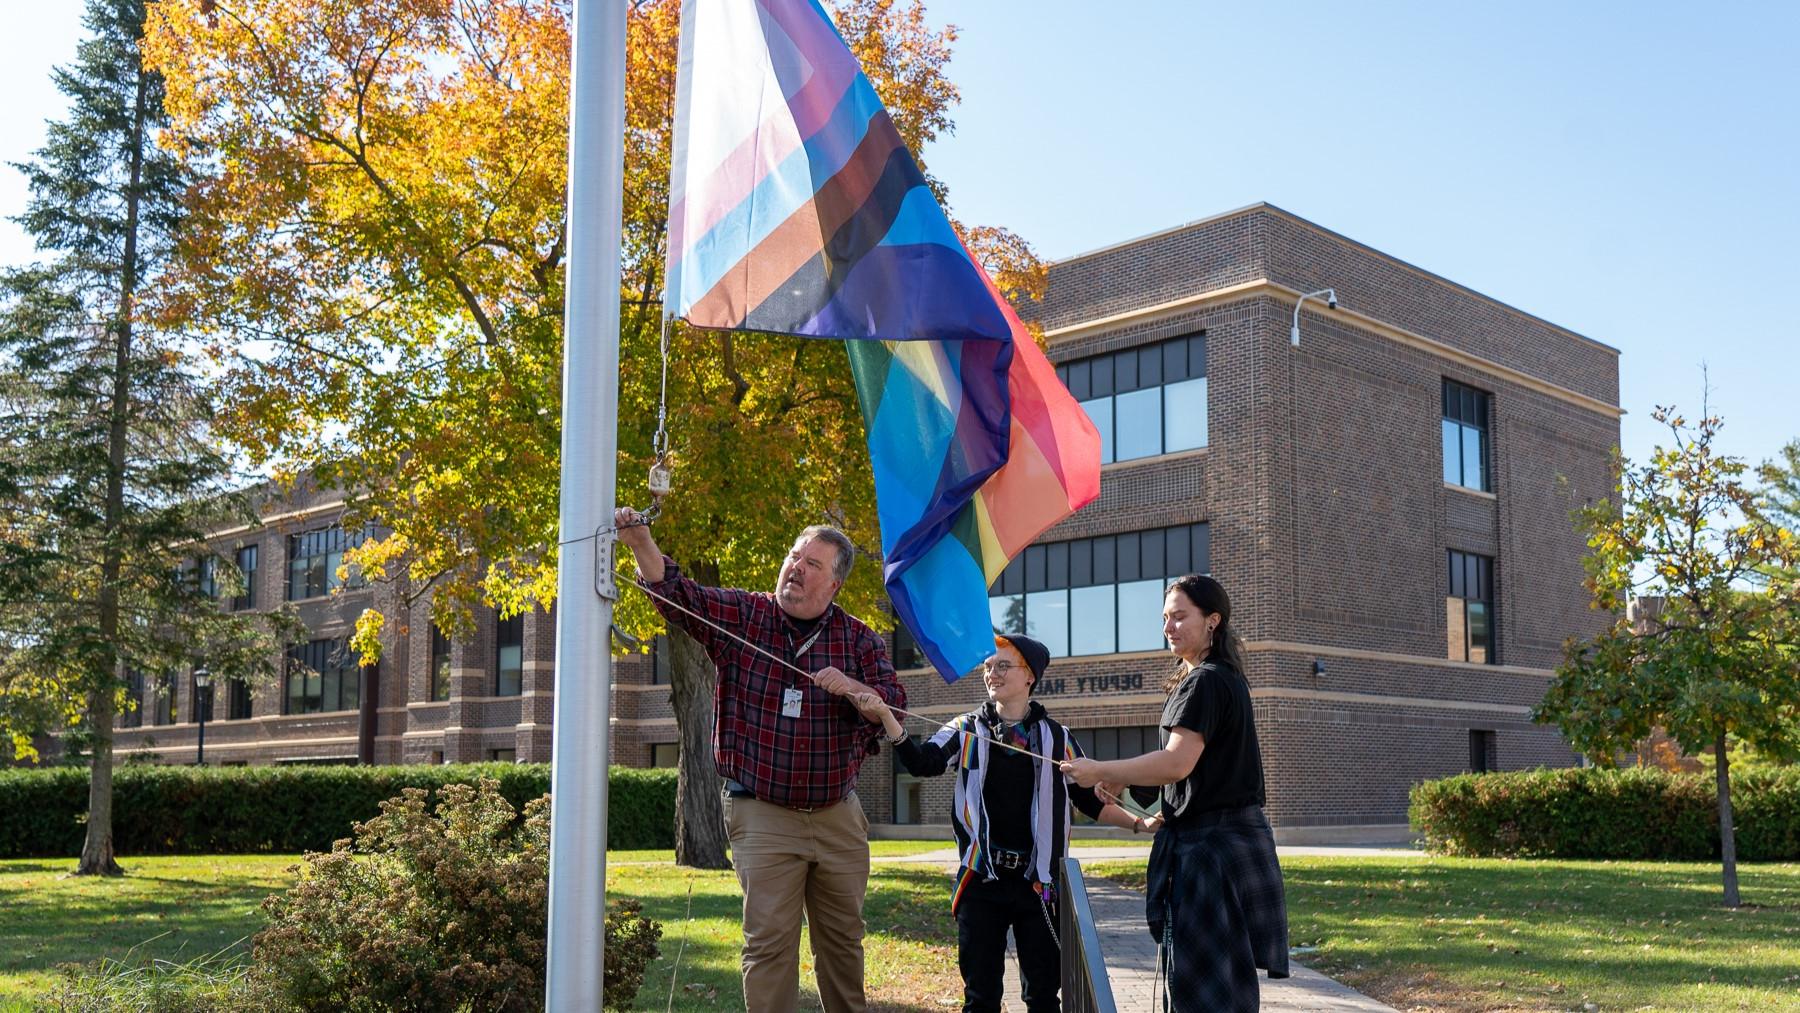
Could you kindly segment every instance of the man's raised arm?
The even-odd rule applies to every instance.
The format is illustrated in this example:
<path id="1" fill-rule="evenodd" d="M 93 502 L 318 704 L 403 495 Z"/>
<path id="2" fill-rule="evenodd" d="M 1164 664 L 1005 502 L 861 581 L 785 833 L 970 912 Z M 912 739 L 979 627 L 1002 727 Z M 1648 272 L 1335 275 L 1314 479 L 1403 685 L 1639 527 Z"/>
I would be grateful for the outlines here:
<path id="1" fill-rule="evenodd" d="M 631 550 L 634 556 L 638 573 L 647 583 L 660 583 L 665 577 L 664 557 L 652 534 L 650 527 L 636 510 L 628 507 L 620 507 L 615 510 L 614 523 L 618 536 L 618 540 Z"/>

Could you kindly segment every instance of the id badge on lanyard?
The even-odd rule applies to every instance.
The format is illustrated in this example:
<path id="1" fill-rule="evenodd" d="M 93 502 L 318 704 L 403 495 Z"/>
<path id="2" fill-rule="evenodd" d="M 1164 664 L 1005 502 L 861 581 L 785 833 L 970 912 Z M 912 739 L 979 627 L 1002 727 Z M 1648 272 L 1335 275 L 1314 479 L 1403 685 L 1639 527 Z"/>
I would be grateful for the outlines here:
<path id="1" fill-rule="evenodd" d="M 796 718 L 801 717 L 803 692 L 801 688 L 796 686 L 783 689 L 780 713 L 783 717 Z M 823 625 L 818 629 L 799 646 L 795 653 L 796 663 L 813 646 L 823 631 Z"/>

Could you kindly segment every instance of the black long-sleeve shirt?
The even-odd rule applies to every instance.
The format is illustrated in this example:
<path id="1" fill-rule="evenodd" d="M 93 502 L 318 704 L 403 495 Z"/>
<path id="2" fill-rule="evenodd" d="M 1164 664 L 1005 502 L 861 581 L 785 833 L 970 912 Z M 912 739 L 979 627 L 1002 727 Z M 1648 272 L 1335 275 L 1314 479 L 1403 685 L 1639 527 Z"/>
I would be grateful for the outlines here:
<path id="1" fill-rule="evenodd" d="M 990 841 L 993 846 L 1009 850 L 1028 851 L 1032 848 L 1032 801 L 1036 793 L 1035 766 L 1040 761 L 995 744 L 988 750 L 989 768 L 983 781 L 982 795 L 987 814 Z M 895 754 L 910 774 L 917 777 L 940 776 L 948 768 L 951 754 L 931 741 L 920 743 L 909 738 L 895 744 Z M 1092 788 L 1084 788 L 1071 782 L 1067 786 L 1068 797 L 1075 808 L 1092 819 L 1098 819 L 1104 805 Z"/>

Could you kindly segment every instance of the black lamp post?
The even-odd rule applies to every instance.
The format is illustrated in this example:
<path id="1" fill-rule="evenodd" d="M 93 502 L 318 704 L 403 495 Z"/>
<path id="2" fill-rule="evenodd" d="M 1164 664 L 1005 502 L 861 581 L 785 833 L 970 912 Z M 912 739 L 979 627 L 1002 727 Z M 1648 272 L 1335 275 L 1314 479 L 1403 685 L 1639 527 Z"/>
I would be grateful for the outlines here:
<path id="1" fill-rule="evenodd" d="M 197 765 L 204 765 L 204 728 L 210 710 L 211 698 L 211 678 L 209 670 L 204 667 L 196 667 L 192 674 L 196 690 L 196 704 L 198 727 L 197 752 Z"/>

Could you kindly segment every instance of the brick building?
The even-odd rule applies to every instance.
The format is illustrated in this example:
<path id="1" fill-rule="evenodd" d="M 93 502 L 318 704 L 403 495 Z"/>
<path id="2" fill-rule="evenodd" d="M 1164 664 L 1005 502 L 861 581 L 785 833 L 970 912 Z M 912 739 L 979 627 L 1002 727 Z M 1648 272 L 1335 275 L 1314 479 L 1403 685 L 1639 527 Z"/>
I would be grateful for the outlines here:
<path id="1" fill-rule="evenodd" d="M 1554 730 L 1529 723 L 1566 638 L 1596 633 L 1605 619 L 1588 610 L 1570 507 L 1609 492 L 1608 451 L 1619 443 L 1618 352 L 1262 203 L 1053 264 L 1046 300 L 1030 309 L 1068 386 L 1103 430 L 1106 458 L 1100 500 L 1046 533 L 995 585 L 990 601 L 997 628 L 1025 628 L 1056 653 L 1039 695 L 1097 756 L 1130 755 L 1154 745 L 1162 679 L 1172 668 L 1160 638 L 1160 590 L 1169 577 L 1194 570 L 1213 572 L 1233 594 L 1268 776 L 1270 818 L 1287 832 L 1403 824 L 1410 784 L 1461 770 L 1568 764 L 1574 757 Z M 417 621 L 377 671 L 258 690 L 229 716 L 223 687 L 207 730 L 209 761 L 549 759 L 553 646 L 551 617 L 536 613 L 504 624 L 486 612 L 473 639 L 448 643 Z M 386 592 L 365 589 L 315 596 L 318 568 L 341 539 L 330 500 L 291 502 L 260 530 L 220 533 L 221 555 L 255 546 L 257 594 L 296 601 L 317 639 L 294 656 L 327 659 L 360 610 Z M 615 669 L 613 758 L 627 765 L 672 764 L 677 737 L 659 656 L 631 658 Z M 874 824 L 947 823 L 951 783 L 896 777 L 886 753 L 865 765 L 861 795 Z M 166 760 L 192 759 L 192 693 L 184 683 L 170 707 L 141 709 L 145 727 L 120 733 L 121 752 L 150 748 Z M 981 700 L 978 679 L 946 686 L 900 637 L 894 649 L 916 711 L 944 720 Z M 1297 297 L 1331 287 L 1338 306 L 1306 301 L 1297 346 L 1289 338 Z"/>

